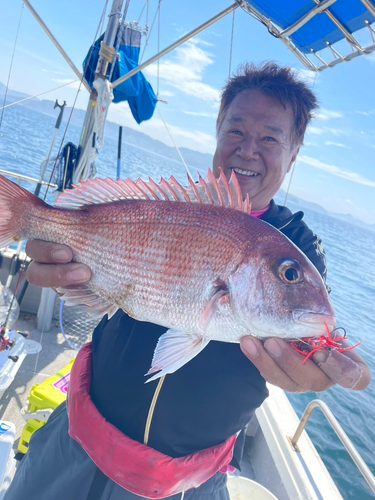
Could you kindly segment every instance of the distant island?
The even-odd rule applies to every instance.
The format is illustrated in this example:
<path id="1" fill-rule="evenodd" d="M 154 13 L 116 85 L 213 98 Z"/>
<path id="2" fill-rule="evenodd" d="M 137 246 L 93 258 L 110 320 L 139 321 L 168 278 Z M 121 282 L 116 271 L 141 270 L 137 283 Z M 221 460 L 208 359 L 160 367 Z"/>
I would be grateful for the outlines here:
<path id="1" fill-rule="evenodd" d="M 176 161 L 181 162 L 180 158 L 175 148 L 170 147 L 160 141 L 156 140 L 145 134 L 124 126 L 123 131 L 124 142 L 142 148 L 146 150 L 166 157 Z M 317 212 L 322 213 L 346 222 L 375 232 L 375 224 L 367 224 L 357 219 L 350 214 L 340 214 L 328 212 L 318 204 L 309 202 L 290 194 L 288 196 L 288 204 L 294 205 L 301 209 L 305 208 Z M 188 165 L 205 172 L 208 166 L 212 164 L 212 155 L 202 153 L 185 148 L 179 148 L 184 159 Z M 40 100 L 36 98 L 21 103 L 20 105 L 38 112 L 50 115 L 54 114 L 53 109 L 54 101 L 50 100 Z M 31 97 L 29 95 L 8 89 L 7 98 L 7 104 Z M 106 127 L 106 136 L 116 140 L 118 135 L 118 124 L 111 122 L 107 122 Z M 71 119 L 72 123 L 78 126 L 82 126 L 85 111 L 79 109 L 75 109 Z M 284 204 L 285 196 L 285 192 L 281 189 L 276 196 L 276 201 L 280 204 Z M 6 88 L 0 81 L 0 106 L 1 108 L 5 93 Z M 66 107 L 66 115 L 69 115 L 71 108 Z"/>

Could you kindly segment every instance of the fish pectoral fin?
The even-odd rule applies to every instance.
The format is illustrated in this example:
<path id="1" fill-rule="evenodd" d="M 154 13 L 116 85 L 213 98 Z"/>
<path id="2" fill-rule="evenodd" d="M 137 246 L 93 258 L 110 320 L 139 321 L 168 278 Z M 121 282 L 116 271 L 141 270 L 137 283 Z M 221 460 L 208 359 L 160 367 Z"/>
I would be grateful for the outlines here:
<path id="1" fill-rule="evenodd" d="M 219 308 L 221 306 L 229 302 L 230 299 L 228 287 L 223 283 L 221 284 L 215 284 L 216 291 L 215 292 L 206 305 L 201 319 L 201 323 L 204 331 L 206 331 L 212 317 Z"/>
<path id="2" fill-rule="evenodd" d="M 201 335 L 183 332 L 170 329 L 160 337 L 155 350 L 151 367 L 146 376 L 158 372 L 157 374 L 147 380 L 146 383 L 157 379 L 167 374 L 173 373 L 201 352 L 210 341 Z"/>
<path id="3" fill-rule="evenodd" d="M 98 296 L 85 285 L 78 285 L 76 286 L 62 287 L 57 289 L 57 293 L 60 295 L 60 299 L 65 301 L 65 305 L 69 306 L 80 305 L 85 306 L 88 314 L 93 317 L 100 317 L 108 314 L 109 320 L 117 311 L 119 307 L 105 299 Z"/>

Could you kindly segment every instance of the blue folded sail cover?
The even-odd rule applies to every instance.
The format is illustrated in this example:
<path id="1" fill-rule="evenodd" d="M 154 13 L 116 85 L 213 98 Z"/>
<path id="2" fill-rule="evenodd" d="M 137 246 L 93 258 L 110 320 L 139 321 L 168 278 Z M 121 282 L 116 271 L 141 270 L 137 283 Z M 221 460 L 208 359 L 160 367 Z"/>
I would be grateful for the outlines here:
<path id="1" fill-rule="evenodd" d="M 157 98 L 150 84 L 141 72 L 139 72 L 113 90 L 114 98 L 113 102 L 118 103 L 127 100 L 132 113 L 135 120 L 139 123 L 152 117 L 157 103 Z M 138 66 L 140 48 L 141 36 L 140 32 L 126 26 L 122 32 L 118 53 L 111 81 L 116 80 Z M 83 63 L 86 80 L 92 88 L 97 64 L 99 58 L 100 44 L 104 37 L 104 33 L 90 49 Z M 111 69 L 111 65 L 109 65 L 107 75 L 109 76 Z M 117 47 L 117 38 L 114 46 Z"/>
<path id="2" fill-rule="evenodd" d="M 344 38 L 344 34 L 328 16 L 325 12 L 316 15 L 297 31 L 290 36 L 296 46 L 304 53 L 308 53 L 325 49 L 327 40 L 330 44 L 335 43 Z M 255 0 L 247 0 L 247 3 L 283 30 L 287 28 L 303 17 L 318 5 L 314 0 L 269 0 L 263 1 Z M 375 21 L 374 17 L 367 9 L 360 0 L 338 0 L 327 9 L 341 22 L 350 33 L 354 32 L 365 27 L 364 21 L 367 20 L 371 23 Z"/>

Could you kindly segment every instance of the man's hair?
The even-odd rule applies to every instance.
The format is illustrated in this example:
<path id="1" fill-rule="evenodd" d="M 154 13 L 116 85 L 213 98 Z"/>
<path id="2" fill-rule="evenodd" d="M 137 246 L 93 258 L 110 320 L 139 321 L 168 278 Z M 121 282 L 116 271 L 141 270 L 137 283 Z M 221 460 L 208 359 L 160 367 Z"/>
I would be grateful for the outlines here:
<path id="1" fill-rule="evenodd" d="M 313 113 L 318 107 L 318 102 L 316 97 L 308 85 L 299 78 L 296 71 L 287 67 L 281 67 L 272 62 L 266 62 L 258 66 L 252 63 L 247 63 L 239 67 L 236 75 L 229 79 L 222 92 L 220 109 L 218 114 L 216 127 L 218 133 L 228 108 L 235 97 L 241 92 L 247 90 L 258 90 L 262 92 L 266 95 L 276 99 L 285 107 L 290 104 L 294 119 L 294 127 L 292 133 L 292 143 L 296 146 L 302 144 L 307 126 L 313 117 Z"/>

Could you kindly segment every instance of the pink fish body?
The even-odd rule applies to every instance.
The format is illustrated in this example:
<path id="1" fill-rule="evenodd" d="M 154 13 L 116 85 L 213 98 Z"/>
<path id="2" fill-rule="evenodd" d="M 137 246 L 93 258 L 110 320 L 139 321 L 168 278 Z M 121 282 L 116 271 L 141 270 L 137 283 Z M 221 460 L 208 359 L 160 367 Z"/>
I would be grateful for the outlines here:
<path id="1" fill-rule="evenodd" d="M 160 338 L 149 373 L 159 372 L 150 380 L 175 371 L 202 350 L 210 340 L 239 342 L 242 336 L 298 338 L 326 335 L 325 321 L 332 329 L 335 324 L 334 312 L 324 284 L 317 270 L 298 248 L 280 232 L 263 221 L 251 217 L 248 200 L 243 201 L 235 176 L 228 184 L 223 174 L 217 182 L 210 171 L 206 179 L 185 189 L 173 179 L 162 183 L 101 180 L 87 181 L 80 187 L 65 192 L 57 201 L 57 207 L 51 207 L 18 186 L 0 176 L 0 247 L 19 240 L 33 238 L 65 244 L 72 248 L 75 261 L 86 264 L 92 271 L 92 278 L 86 285 L 58 290 L 69 304 L 85 304 L 93 314 L 113 314 L 120 308 L 136 319 L 165 326 L 169 330 Z"/>

